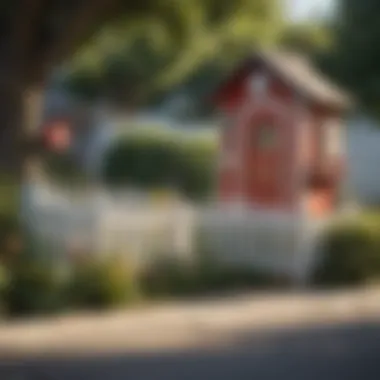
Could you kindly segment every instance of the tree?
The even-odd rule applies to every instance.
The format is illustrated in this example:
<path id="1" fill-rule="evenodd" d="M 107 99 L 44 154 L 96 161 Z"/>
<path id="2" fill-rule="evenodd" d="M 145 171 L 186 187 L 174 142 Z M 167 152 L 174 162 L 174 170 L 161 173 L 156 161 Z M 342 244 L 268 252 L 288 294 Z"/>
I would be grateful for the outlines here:
<path id="1" fill-rule="evenodd" d="M 322 23 L 318 24 L 315 23 L 311 24 L 292 24 L 284 28 L 284 30 L 280 37 L 278 42 L 281 47 L 302 53 L 312 57 L 325 51 L 329 48 L 332 42 L 332 38 L 329 27 Z"/>
<path id="2" fill-rule="evenodd" d="M 237 58 L 241 52 L 252 48 L 256 44 L 267 44 L 273 42 L 281 26 L 282 12 L 277 0 L 239 0 L 232 2 L 224 0 L 192 0 L 181 2 L 181 6 L 172 1 L 165 4 L 161 9 L 160 18 L 144 20 L 132 25 L 126 21 L 105 29 L 72 61 L 69 72 L 68 83 L 73 92 L 86 96 L 90 95 L 94 96 L 107 94 L 114 98 L 126 96 L 123 100 L 129 102 L 138 98 L 142 102 L 146 102 L 153 95 L 164 91 L 181 82 L 200 68 L 213 62 L 227 63 Z"/>
<path id="3" fill-rule="evenodd" d="M 155 78 L 154 83 L 147 81 L 147 86 L 166 86 L 178 80 L 198 62 L 213 57 L 221 42 L 230 43 L 238 36 L 241 41 L 252 43 L 254 35 L 260 40 L 266 41 L 271 38 L 277 24 L 277 16 L 272 18 L 272 25 L 267 24 L 271 14 L 277 14 L 276 0 L 185 0 L 49 0 L 2 0 L 0 7 L 0 91 L 2 124 L 0 130 L 0 169 L 13 173 L 21 171 L 25 148 L 24 141 L 26 130 L 31 130 L 37 122 L 43 88 L 55 68 L 72 56 L 94 34 L 102 34 L 102 25 L 111 25 L 106 29 L 111 32 L 106 37 L 115 40 L 115 55 L 118 62 L 118 40 L 125 38 L 119 30 L 131 30 L 133 26 L 140 24 L 140 28 L 155 24 L 166 25 L 169 34 L 176 45 L 182 47 L 178 58 L 166 65 L 163 76 L 150 75 Z M 117 73 L 121 65 L 113 61 L 112 64 L 106 62 L 105 66 L 116 67 L 111 73 Z M 162 69 L 162 63 L 159 59 L 153 66 L 153 73 Z M 144 76 L 152 69 L 148 68 L 140 74 Z M 137 78 L 129 74 L 128 80 Z M 111 24 L 107 24 L 110 19 L 116 20 Z M 111 81 L 118 81 L 118 74 Z M 91 59 L 96 63 L 98 59 Z"/>
<path id="4" fill-rule="evenodd" d="M 98 0 L 64 1 L 28 0 L 2 0 L 0 7 L 0 91 L 2 124 L 0 130 L 1 147 L 0 152 L 0 163 L 3 170 L 21 172 L 22 152 L 26 150 L 23 141 L 23 133 L 38 119 L 34 114 L 41 107 L 37 103 L 41 101 L 41 90 L 53 69 L 78 48 L 98 26 L 119 10 L 126 10 L 131 17 L 142 12 L 145 5 L 151 11 L 154 2 L 147 0 L 139 1 L 137 6 L 134 1 Z"/>
<path id="5" fill-rule="evenodd" d="M 350 0 L 341 0 L 338 15 L 335 20 L 334 31 L 334 44 L 329 52 L 324 59 L 324 64 L 327 72 L 342 84 L 351 90 L 361 102 L 365 108 L 378 114 L 380 112 L 378 101 L 380 94 L 380 71 L 379 67 L 380 53 L 380 25 L 379 21 L 380 7 L 380 3 L 375 0 L 364 0 L 360 1 Z"/>

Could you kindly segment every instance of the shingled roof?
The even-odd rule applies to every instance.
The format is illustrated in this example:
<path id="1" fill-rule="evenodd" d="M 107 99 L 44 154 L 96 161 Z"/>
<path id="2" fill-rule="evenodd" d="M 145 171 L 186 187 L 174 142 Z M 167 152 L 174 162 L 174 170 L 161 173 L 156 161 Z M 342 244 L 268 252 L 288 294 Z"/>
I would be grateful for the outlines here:
<path id="1" fill-rule="evenodd" d="M 344 109 L 348 109 L 352 107 L 354 102 L 350 96 L 329 80 L 304 56 L 299 54 L 285 51 L 261 51 L 254 56 L 261 59 L 270 67 L 282 77 L 293 85 L 300 93 L 309 98 L 323 104 L 329 104 Z"/>

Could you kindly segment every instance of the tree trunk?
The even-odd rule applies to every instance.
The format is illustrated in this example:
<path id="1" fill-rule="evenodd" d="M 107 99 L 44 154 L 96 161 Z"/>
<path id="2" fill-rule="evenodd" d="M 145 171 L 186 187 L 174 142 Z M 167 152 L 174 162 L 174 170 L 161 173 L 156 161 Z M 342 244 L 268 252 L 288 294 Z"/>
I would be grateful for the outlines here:
<path id="1" fill-rule="evenodd" d="M 27 146 L 26 142 L 35 131 L 39 121 L 39 115 L 41 105 L 37 100 L 41 98 L 41 91 L 32 90 L 26 86 L 17 85 L 9 81 L 0 81 L 0 207 L 0 221 L 2 221 L 0 235 L 0 261 L 11 263 L 20 255 L 28 241 L 24 223 L 28 215 L 23 212 L 28 209 L 24 207 L 27 200 L 27 187 L 25 183 L 33 178 L 38 162 L 38 158 L 28 157 Z M 38 96 L 31 96 L 33 94 Z"/>
<path id="2" fill-rule="evenodd" d="M 5 198 L 10 196 L 9 189 L 12 188 L 12 199 L 8 201 L 19 209 L 21 202 L 21 192 L 24 184 L 34 178 L 38 172 L 38 154 L 31 154 L 30 146 L 29 142 L 38 129 L 40 121 L 40 113 L 42 110 L 42 91 L 38 88 L 32 88 L 28 86 L 9 81 L 0 81 L 0 118 L 1 122 L 0 129 L 0 191 L 1 203 L 7 203 Z"/>
<path id="3" fill-rule="evenodd" d="M 21 178 L 23 157 L 22 153 L 22 137 L 24 113 L 23 106 L 23 95 L 22 88 L 12 83 L 4 83 L 5 81 L 0 85 L 0 114 L 1 118 L 0 133 L 0 170 L 1 174 L 14 178 L 18 180 Z"/>

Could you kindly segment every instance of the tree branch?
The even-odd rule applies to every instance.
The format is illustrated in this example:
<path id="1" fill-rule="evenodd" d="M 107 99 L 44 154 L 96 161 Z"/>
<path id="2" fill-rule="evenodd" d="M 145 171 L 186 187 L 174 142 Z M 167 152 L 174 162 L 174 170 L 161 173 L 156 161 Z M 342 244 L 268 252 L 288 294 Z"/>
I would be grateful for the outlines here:
<path id="1" fill-rule="evenodd" d="M 118 0 L 83 0 L 74 14 L 71 13 L 64 28 L 51 43 L 51 47 L 45 50 L 42 57 L 37 58 L 39 64 L 36 70 L 38 75 L 44 75 L 51 70 L 51 68 L 60 63 L 79 45 L 84 42 L 86 38 L 90 35 L 97 23 L 105 19 L 110 15 L 113 8 L 118 2 Z"/>

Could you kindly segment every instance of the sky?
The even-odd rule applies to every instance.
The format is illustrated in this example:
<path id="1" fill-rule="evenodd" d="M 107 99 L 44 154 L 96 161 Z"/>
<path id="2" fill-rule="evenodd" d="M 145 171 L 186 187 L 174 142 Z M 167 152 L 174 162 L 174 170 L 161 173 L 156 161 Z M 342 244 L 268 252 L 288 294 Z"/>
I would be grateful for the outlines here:
<path id="1" fill-rule="evenodd" d="M 301 21 L 310 18 L 317 14 L 318 15 L 324 14 L 328 17 L 332 13 L 334 9 L 334 5 L 336 4 L 336 0 L 287 0 L 288 4 L 287 3 L 291 17 L 295 21 Z"/>

